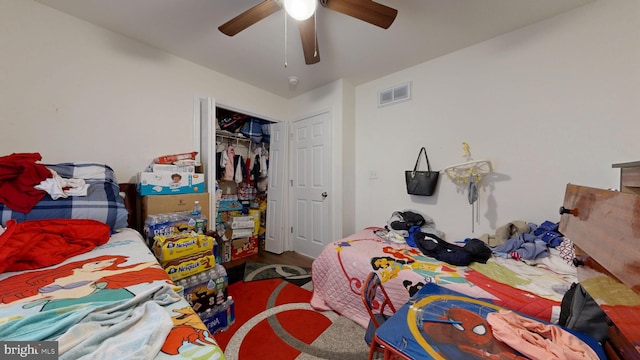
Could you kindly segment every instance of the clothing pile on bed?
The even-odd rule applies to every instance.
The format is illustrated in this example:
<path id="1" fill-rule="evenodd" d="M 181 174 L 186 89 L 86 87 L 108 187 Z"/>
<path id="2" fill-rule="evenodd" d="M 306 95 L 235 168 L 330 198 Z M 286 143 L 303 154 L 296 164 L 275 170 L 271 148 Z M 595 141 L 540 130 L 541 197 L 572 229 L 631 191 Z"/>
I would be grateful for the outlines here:
<path id="1" fill-rule="evenodd" d="M 42 156 L 38 153 L 15 153 L 0 157 L 0 225 L 5 227 L 10 219 L 19 223 L 30 220 L 63 219 L 87 219 L 99 221 L 108 225 L 112 232 L 128 226 L 128 215 L 113 169 L 105 164 L 91 163 L 72 163 L 44 164 L 40 163 Z"/>
<path id="2" fill-rule="evenodd" d="M 539 225 L 518 220 L 510 222 L 498 228 L 495 234 L 485 234 L 477 238 L 468 238 L 462 241 L 460 246 L 444 240 L 444 233 L 436 228 L 433 220 L 429 217 L 414 210 L 394 211 L 384 230 L 376 231 L 377 235 L 385 239 L 398 243 L 404 243 L 420 250 L 424 254 L 452 265 L 466 266 L 474 262 L 486 263 L 492 255 L 519 260 L 535 260 L 549 256 L 548 248 L 558 248 L 566 253 L 568 249 L 573 249 L 571 241 L 558 232 L 558 224 L 546 221 Z M 574 253 L 570 252 L 563 256 L 570 262 L 573 258 Z"/>
<path id="3" fill-rule="evenodd" d="M 483 235 L 480 239 L 487 239 L 490 245 L 493 244 L 492 248 L 494 255 L 506 258 L 510 257 L 516 260 L 534 260 L 550 256 L 547 248 L 554 248 L 558 247 L 568 240 L 562 234 L 558 232 L 558 224 L 548 221 L 543 222 L 539 226 L 533 223 L 527 223 L 523 221 L 513 221 L 499 228 L 494 236 Z"/>
<path id="4" fill-rule="evenodd" d="M 27 213 L 48 193 L 53 199 L 64 198 L 71 196 L 86 196 L 89 185 L 82 179 L 75 179 L 63 178 L 54 170 L 50 169 L 43 164 L 38 163 L 42 158 L 39 153 L 16 153 L 0 157 L 0 202 L 13 210 Z"/>
<path id="5" fill-rule="evenodd" d="M 429 217 L 414 210 L 395 211 L 387 222 L 386 229 L 376 232 L 377 235 L 389 240 L 399 243 L 404 243 L 420 250 L 423 254 L 453 265 L 466 266 L 475 261 L 485 263 L 492 255 L 491 249 L 478 239 L 471 239 L 463 246 L 452 244 L 443 239 L 444 233 L 436 228 L 433 220 Z"/>

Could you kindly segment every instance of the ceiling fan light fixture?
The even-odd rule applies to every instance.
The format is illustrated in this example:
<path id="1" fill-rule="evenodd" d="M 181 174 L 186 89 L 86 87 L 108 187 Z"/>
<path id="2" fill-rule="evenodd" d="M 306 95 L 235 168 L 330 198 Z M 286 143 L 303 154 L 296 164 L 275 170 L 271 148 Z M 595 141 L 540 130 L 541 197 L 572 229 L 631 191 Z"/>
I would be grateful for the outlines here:
<path id="1" fill-rule="evenodd" d="M 303 21 L 311 17 L 314 13 L 316 9 L 317 5 L 317 0 L 284 0 L 284 6 L 287 13 L 293 18 L 299 21 Z"/>

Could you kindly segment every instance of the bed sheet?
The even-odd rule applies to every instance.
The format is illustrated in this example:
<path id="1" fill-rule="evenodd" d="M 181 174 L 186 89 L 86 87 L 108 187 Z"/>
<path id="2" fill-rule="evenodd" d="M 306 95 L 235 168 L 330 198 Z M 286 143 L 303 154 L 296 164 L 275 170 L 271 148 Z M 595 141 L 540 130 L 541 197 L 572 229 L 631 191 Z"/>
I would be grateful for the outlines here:
<path id="1" fill-rule="evenodd" d="M 224 359 L 223 352 L 198 316 L 180 294 L 181 288 L 174 285 L 144 243 L 142 236 L 133 229 L 123 229 L 111 236 L 107 243 L 88 252 L 68 259 L 60 264 L 41 269 L 0 274 L 0 341 L 58 341 L 60 359 L 73 359 L 82 357 L 110 359 L 119 358 L 175 359 L 188 358 Z"/>
<path id="2" fill-rule="evenodd" d="M 360 299 L 360 288 L 369 271 L 377 271 L 395 307 L 399 308 L 426 283 L 433 283 L 474 298 L 489 300 L 496 304 L 545 321 L 555 321 L 559 314 L 562 297 L 573 281 L 577 281 L 576 272 L 568 264 L 563 265 L 553 257 L 533 263 L 493 257 L 486 264 L 474 263 L 470 266 L 454 266 L 423 255 L 419 249 L 385 240 L 374 233 L 382 228 L 372 227 L 327 245 L 321 254 L 312 264 L 313 294 L 310 305 L 318 310 L 333 310 L 365 327 L 369 321 L 369 316 Z"/>

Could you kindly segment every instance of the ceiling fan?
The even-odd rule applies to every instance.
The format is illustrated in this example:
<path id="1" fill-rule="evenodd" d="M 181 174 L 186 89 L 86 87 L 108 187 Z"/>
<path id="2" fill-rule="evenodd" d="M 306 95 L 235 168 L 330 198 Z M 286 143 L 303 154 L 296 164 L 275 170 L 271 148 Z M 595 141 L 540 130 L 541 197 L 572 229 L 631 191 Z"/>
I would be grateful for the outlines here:
<path id="1" fill-rule="evenodd" d="M 315 13 L 317 1 L 324 7 L 386 29 L 393 23 L 397 14 L 397 10 L 375 2 L 371 0 L 266 0 L 230 20 L 218 28 L 221 32 L 229 36 L 233 36 L 252 25 L 281 9 L 283 5 L 288 14 L 298 20 L 301 39 L 306 64 L 314 64 L 320 61 L 317 43 L 316 24 L 315 16 L 311 16 Z M 299 17 L 295 13 L 295 9 L 298 5 L 307 13 Z"/>

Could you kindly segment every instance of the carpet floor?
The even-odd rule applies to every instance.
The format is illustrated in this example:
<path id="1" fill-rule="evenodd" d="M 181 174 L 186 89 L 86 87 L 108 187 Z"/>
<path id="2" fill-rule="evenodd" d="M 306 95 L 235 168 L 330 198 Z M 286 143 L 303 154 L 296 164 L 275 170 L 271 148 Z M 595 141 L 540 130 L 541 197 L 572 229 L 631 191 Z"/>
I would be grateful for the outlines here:
<path id="1" fill-rule="evenodd" d="M 248 282 L 260 280 L 279 278 L 311 291 L 312 291 L 311 274 L 311 268 L 301 267 L 292 265 L 278 264 L 269 264 L 254 262 L 247 262 L 244 266 L 244 274 L 243 281 Z"/>
<path id="2" fill-rule="evenodd" d="M 311 291 L 285 280 L 288 276 L 280 276 L 263 280 L 241 281 L 229 285 L 228 292 L 235 300 L 235 323 L 225 331 L 215 334 L 216 339 L 224 351 L 228 360 L 252 360 L 257 359 L 292 360 L 333 359 L 338 360 L 367 359 L 368 348 L 364 341 L 364 329 L 352 321 L 332 312 L 320 312 L 310 308 Z M 245 276 L 252 273 L 251 268 L 246 268 Z M 310 286 L 311 281 L 306 280 L 302 286 Z"/>

